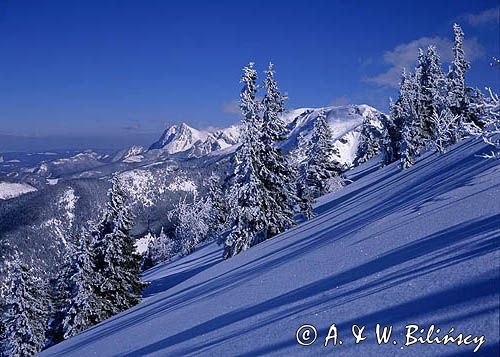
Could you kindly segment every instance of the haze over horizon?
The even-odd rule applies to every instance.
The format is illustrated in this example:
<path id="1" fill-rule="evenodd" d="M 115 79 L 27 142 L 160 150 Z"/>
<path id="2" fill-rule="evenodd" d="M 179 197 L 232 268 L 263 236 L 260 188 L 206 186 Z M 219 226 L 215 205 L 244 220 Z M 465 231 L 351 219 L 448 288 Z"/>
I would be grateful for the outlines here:
<path id="1" fill-rule="evenodd" d="M 351 104 L 367 104 L 386 112 L 389 96 L 396 96 L 401 67 L 414 67 L 418 48 L 436 43 L 444 64 L 451 59 L 452 25 L 456 21 L 465 29 L 466 55 L 473 67 L 467 74 L 468 84 L 480 87 L 491 86 L 498 91 L 498 71 L 493 71 L 489 65 L 493 56 L 498 57 L 498 5 L 496 1 L 455 1 L 452 6 L 439 2 L 425 1 L 415 4 L 388 1 L 359 5 L 337 1 L 316 1 L 312 4 L 277 1 L 254 1 L 249 3 L 186 1 L 175 4 L 159 1 L 144 3 L 133 1 L 99 1 L 73 2 L 59 1 L 43 2 L 27 1 L 0 1 L 0 50 L 3 54 L 0 60 L 0 151 L 20 151 L 62 149 L 116 149 L 135 144 L 148 145 L 158 138 L 165 126 L 184 121 L 195 128 L 224 127 L 240 120 L 237 104 L 240 87 L 241 67 L 254 60 L 261 76 L 269 61 L 274 61 L 280 88 L 289 94 L 288 108 Z"/>

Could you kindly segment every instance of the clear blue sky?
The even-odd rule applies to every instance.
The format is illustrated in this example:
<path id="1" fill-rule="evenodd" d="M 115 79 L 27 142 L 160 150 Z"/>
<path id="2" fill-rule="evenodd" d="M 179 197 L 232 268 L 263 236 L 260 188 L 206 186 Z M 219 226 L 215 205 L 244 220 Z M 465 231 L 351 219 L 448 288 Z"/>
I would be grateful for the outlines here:
<path id="1" fill-rule="evenodd" d="M 365 103 L 386 111 L 388 96 L 397 94 L 394 85 L 402 65 L 412 65 L 418 47 L 435 41 L 444 52 L 451 52 L 452 23 L 458 21 L 465 31 L 472 68 L 468 75 L 469 85 L 498 87 L 498 74 L 488 66 L 492 56 L 499 56 L 498 1 L 332 1 L 156 1 L 0 0 L 0 134 L 9 135 L 108 138 L 109 145 L 158 136 L 166 125 L 183 121 L 195 127 L 220 127 L 238 121 L 239 117 L 234 111 L 240 88 L 239 79 L 242 66 L 252 60 L 262 72 L 270 59 L 275 63 L 280 87 L 289 93 L 288 108 L 351 103 Z M 450 53 L 443 53 L 446 61 Z"/>

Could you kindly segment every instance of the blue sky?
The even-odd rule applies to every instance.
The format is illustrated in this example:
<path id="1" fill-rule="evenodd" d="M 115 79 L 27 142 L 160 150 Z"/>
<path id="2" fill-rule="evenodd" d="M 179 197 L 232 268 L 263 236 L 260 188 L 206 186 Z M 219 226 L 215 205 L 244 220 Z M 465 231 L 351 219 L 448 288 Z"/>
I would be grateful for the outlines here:
<path id="1" fill-rule="evenodd" d="M 200 128 L 225 126 L 239 120 L 235 104 L 239 94 L 241 68 L 250 61 L 255 61 L 258 69 L 262 72 L 270 59 L 274 62 L 281 88 L 289 93 L 288 108 L 365 103 L 386 111 L 389 95 L 396 96 L 396 83 L 402 66 L 413 66 L 417 48 L 432 43 L 437 44 L 445 61 L 451 56 L 452 24 L 459 21 L 466 34 L 466 53 L 473 64 L 468 76 L 469 85 L 498 87 L 498 72 L 488 67 L 492 56 L 499 56 L 498 1 L 247 1 L 112 1 L 100 0 L 44 1 L 0 0 L 0 139 L 6 135 L 46 138 L 89 138 L 89 145 L 106 139 L 106 145 L 113 146 L 149 140 L 159 135 L 166 125 L 183 121 Z"/>

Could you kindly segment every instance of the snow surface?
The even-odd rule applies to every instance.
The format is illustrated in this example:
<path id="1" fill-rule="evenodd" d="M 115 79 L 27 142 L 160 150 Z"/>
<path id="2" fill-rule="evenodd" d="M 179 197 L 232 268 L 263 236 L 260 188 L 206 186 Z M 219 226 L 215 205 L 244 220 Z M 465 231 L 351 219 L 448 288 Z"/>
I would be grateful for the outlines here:
<path id="1" fill-rule="evenodd" d="M 17 197 L 29 192 L 37 191 L 37 189 L 28 184 L 22 183 L 18 183 L 0 182 L 0 199 L 5 200 Z"/>
<path id="2" fill-rule="evenodd" d="M 144 158 L 144 156 L 140 155 L 135 155 L 133 156 L 129 156 L 124 159 L 123 162 L 128 163 L 135 163 L 142 162 L 142 161 Z"/>
<path id="3" fill-rule="evenodd" d="M 431 323 L 447 331 L 452 327 L 466 334 L 485 335 L 486 342 L 476 355 L 498 355 L 499 305 L 500 161 L 480 159 L 477 155 L 488 150 L 483 143 L 467 141 L 454 147 L 444 156 L 424 155 L 413 168 L 402 171 L 394 164 L 379 170 L 373 160 L 350 172 L 354 182 L 341 191 L 321 198 L 315 209 L 317 217 L 226 261 L 221 261 L 221 249 L 212 243 L 201 247 L 193 254 L 149 269 L 144 275 L 151 283 L 141 304 L 110 319 L 71 339 L 42 352 L 40 356 L 171 356 L 194 355 L 229 356 L 332 354 L 355 356 L 386 356 L 390 355 L 419 356 L 466 356 L 472 351 L 473 346 L 426 344 L 403 347 L 405 324 L 419 324 L 427 329 Z M 310 347 L 299 346 L 295 339 L 296 330 L 303 324 L 313 324 L 320 331 L 318 341 Z M 398 344 L 377 345 L 374 336 L 375 323 L 394 326 L 393 338 Z M 336 323 L 343 345 L 323 347 L 326 333 L 331 323 Z M 355 346 L 351 331 L 352 324 L 365 325 L 367 340 Z"/>
<path id="4" fill-rule="evenodd" d="M 59 181 L 59 179 L 57 178 L 55 179 L 46 179 L 48 185 L 56 185 Z"/>

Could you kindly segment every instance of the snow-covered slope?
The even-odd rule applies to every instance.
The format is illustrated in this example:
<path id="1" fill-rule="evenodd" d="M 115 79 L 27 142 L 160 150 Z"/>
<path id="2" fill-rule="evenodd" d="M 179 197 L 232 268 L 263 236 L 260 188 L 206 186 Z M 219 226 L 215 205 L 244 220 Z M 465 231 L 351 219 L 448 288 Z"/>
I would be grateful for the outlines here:
<path id="1" fill-rule="evenodd" d="M 394 164 L 379 170 L 373 160 L 350 172 L 354 183 L 339 192 L 323 197 L 316 206 L 317 217 L 226 261 L 222 261 L 220 248 L 213 244 L 200 247 L 194 254 L 150 269 L 144 275 L 151 283 L 141 304 L 100 324 L 77 336 L 43 352 L 41 356 L 142 356 L 146 355 L 165 356 L 200 355 L 223 356 L 292 355 L 333 353 L 352 356 L 383 356 L 394 355 L 431 356 L 442 355 L 457 356 L 468 355 L 476 345 L 415 344 L 405 348 L 404 325 L 416 324 L 427 330 L 432 323 L 439 328 L 441 337 L 453 327 L 453 337 L 461 332 L 475 336 L 484 335 L 485 341 L 476 355 L 498 355 L 499 301 L 500 172 L 500 161 L 480 159 L 477 155 L 488 150 L 483 143 L 467 141 L 454 147 L 444 156 L 424 155 L 412 169 L 402 171 Z M 304 324 L 313 324 L 317 329 L 319 338 L 311 347 L 300 346 L 295 339 L 297 329 Z M 376 323 L 395 327 L 388 345 L 377 345 L 374 335 Z M 342 345 L 323 347 L 325 337 L 332 322 L 336 324 Z M 367 340 L 355 345 L 351 330 L 353 324 L 366 325 Z"/>
<path id="2" fill-rule="evenodd" d="M 36 191 L 36 188 L 33 187 L 27 184 L 21 183 L 0 182 L 0 199 L 4 199 L 3 200 L 12 198 L 17 197 L 26 193 Z"/>

